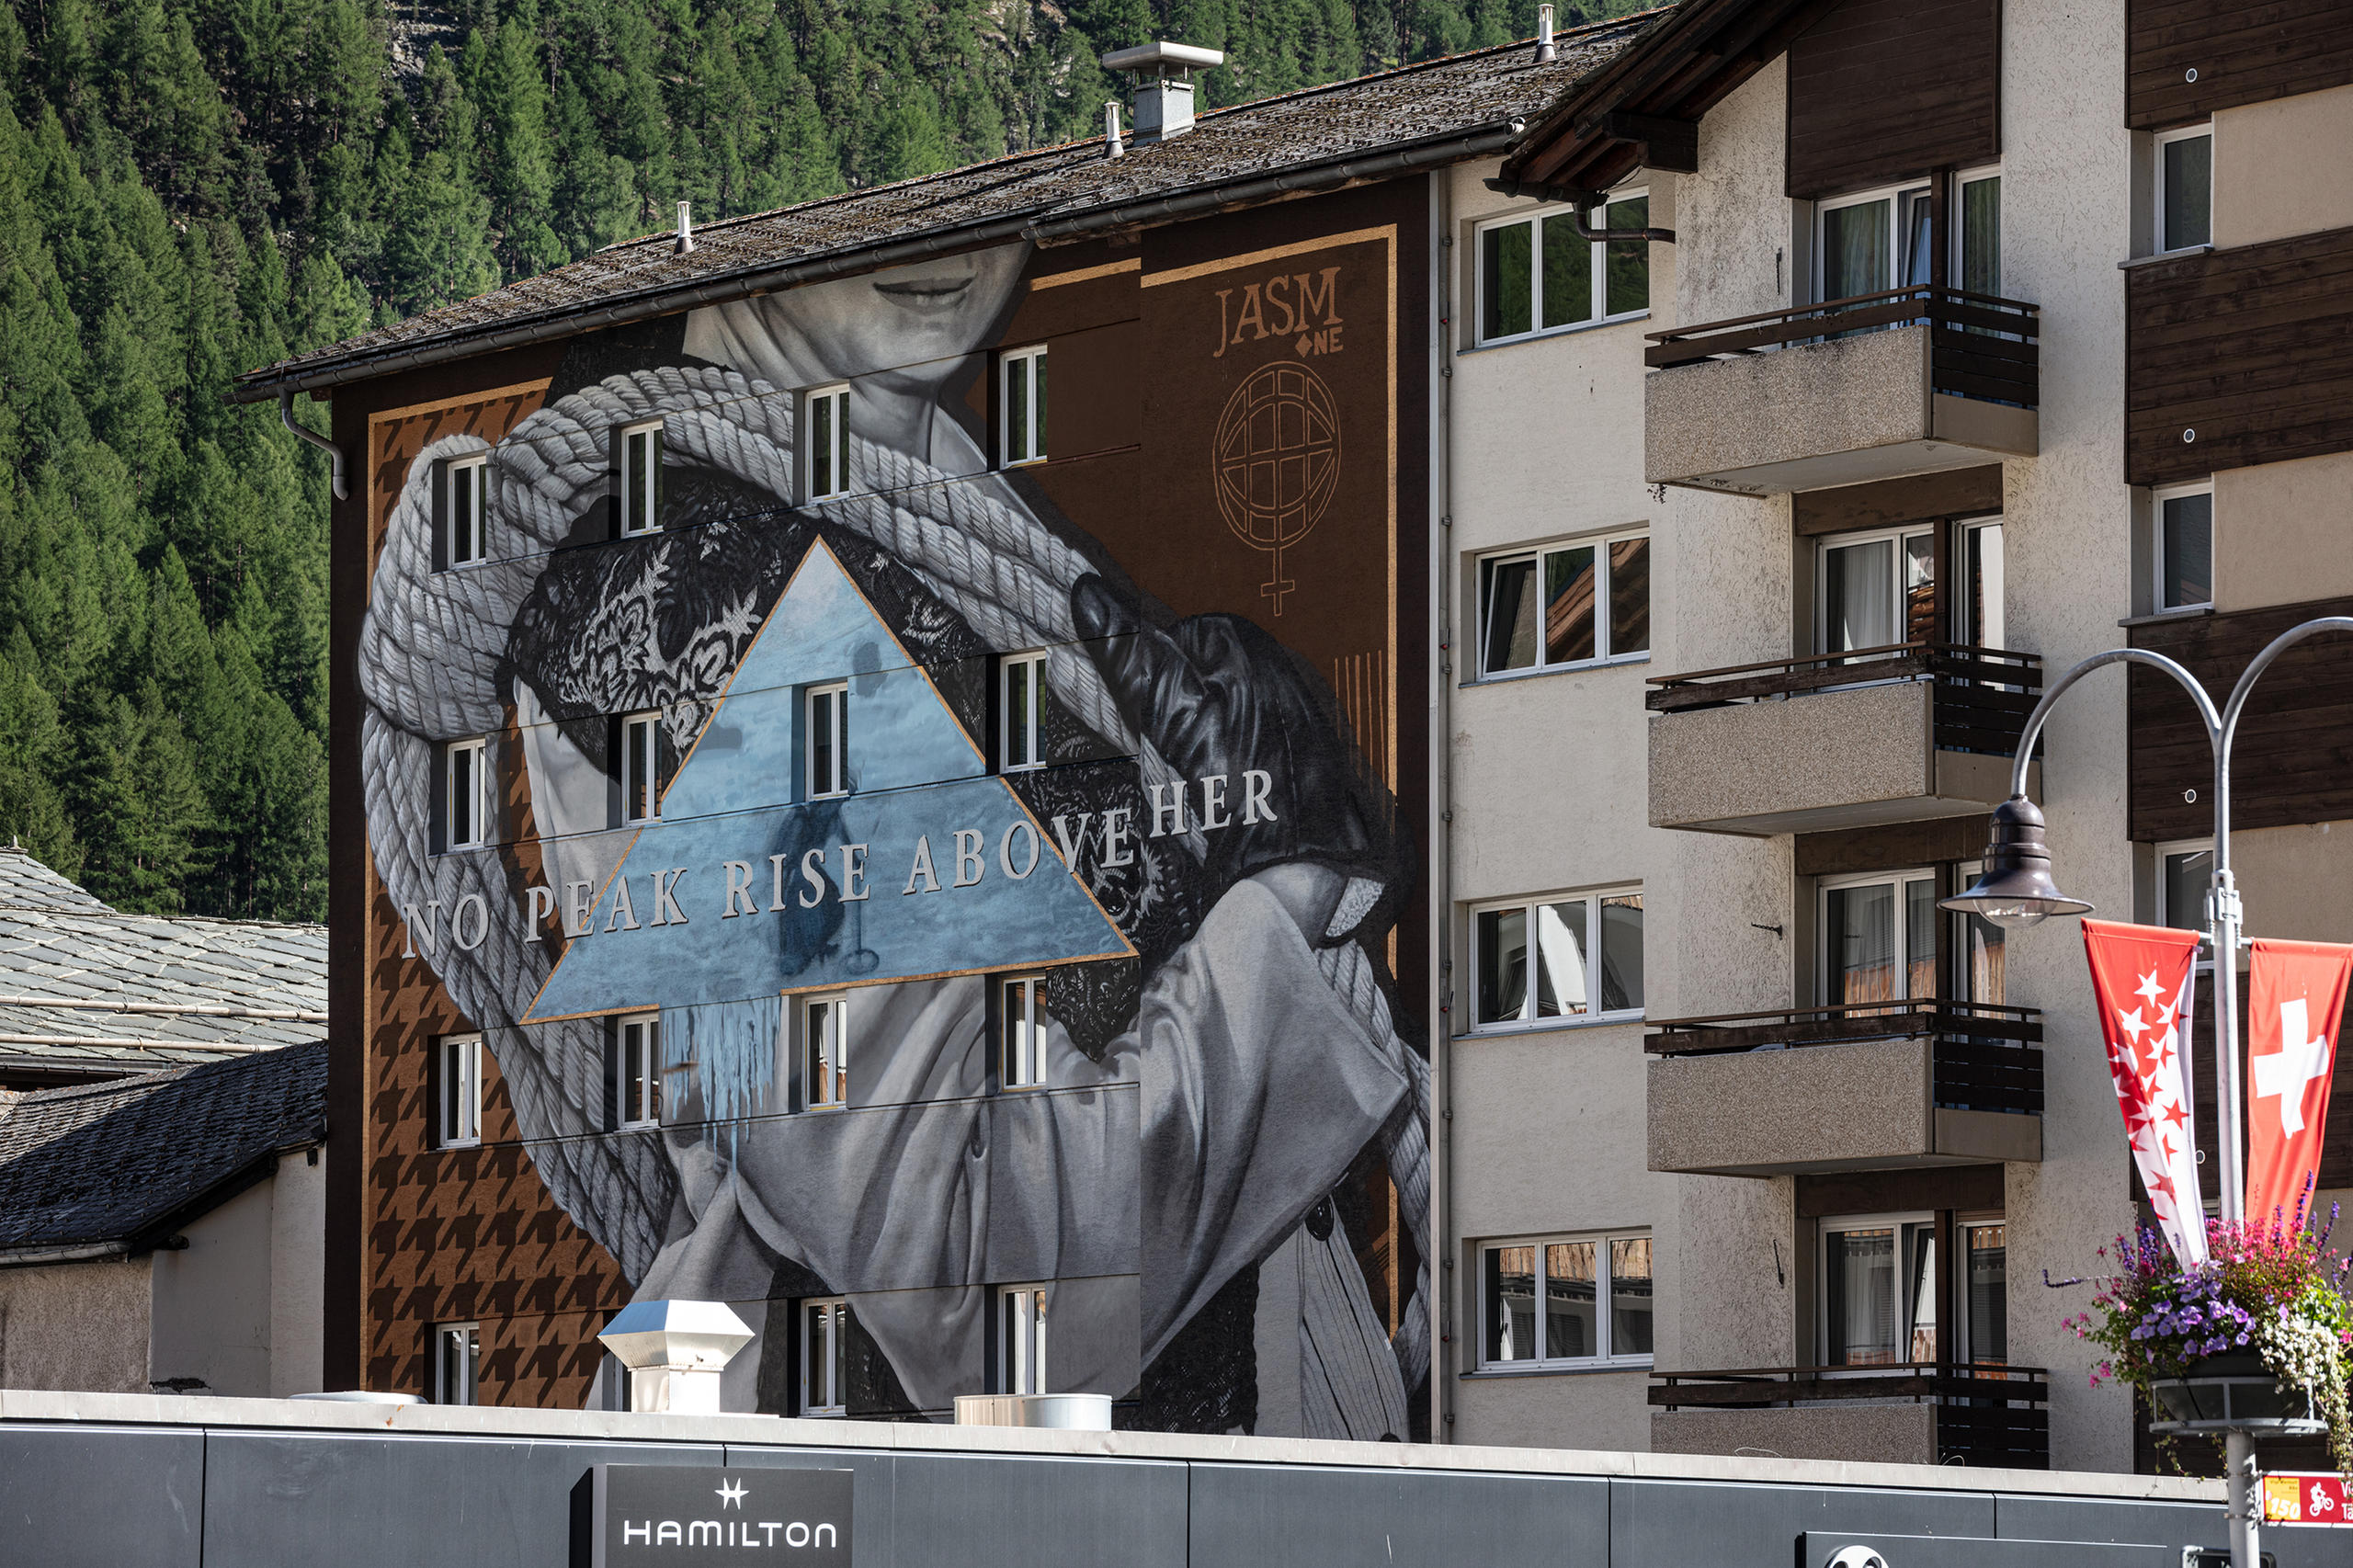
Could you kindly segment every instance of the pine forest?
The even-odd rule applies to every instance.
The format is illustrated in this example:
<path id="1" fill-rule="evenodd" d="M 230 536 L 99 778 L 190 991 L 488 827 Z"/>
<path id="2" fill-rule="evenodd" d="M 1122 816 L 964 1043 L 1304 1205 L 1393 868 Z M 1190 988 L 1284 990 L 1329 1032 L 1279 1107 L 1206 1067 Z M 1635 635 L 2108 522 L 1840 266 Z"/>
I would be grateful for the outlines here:
<path id="1" fill-rule="evenodd" d="M 222 394 L 235 372 L 536 272 L 662 225 L 679 199 L 702 219 L 755 211 L 1090 134 L 1118 86 L 1097 65 L 1097 53 L 1162 37 L 1225 50 L 1204 101 L 1230 104 L 1529 35 L 1535 0 L 457 0 L 456 9 L 362 0 L 15 0 L 0 12 L 0 830 L 124 911 L 314 921 L 325 912 L 328 495 L 325 462 L 279 428 L 276 405 L 231 406 Z M 1631 0 L 1570 0 L 1562 25 L 1639 9 Z M 326 413 L 298 398 L 297 416 L 324 428 Z"/>

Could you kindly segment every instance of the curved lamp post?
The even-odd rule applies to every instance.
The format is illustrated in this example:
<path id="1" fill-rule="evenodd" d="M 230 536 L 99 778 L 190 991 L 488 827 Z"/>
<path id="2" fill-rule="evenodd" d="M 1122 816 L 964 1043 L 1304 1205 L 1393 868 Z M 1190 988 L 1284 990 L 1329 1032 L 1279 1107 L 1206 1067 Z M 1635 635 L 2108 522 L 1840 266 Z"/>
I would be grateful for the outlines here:
<path id="1" fill-rule="evenodd" d="M 2205 724 L 2213 756 L 2213 868 L 2204 911 L 2205 932 L 2214 961 L 2216 1001 L 2213 1047 L 2217 1068 L 2222 1219 L 2243 1220 L 2241 1074 L 2237 1050 L 2237 953 L 2242 944 L 2242 908 L 2232 869 L 2230 851 L 2230 761 L 2235 732 L 2255 681 L 2288 647 L 2325 631 L 2353 631 L 2353 617 L 2326 617 L 2303 622 L 2279 635 L 2249 663 L 2219 714 L 2208 691 L 2184 665 L 2149 650 L 2128 648 L 2097 653 L 2074 666 L 2049 687 L 2026 722 L 2014 763 L 2010 798 L 1995 810 L 1981 877 L 1969 890 L 1940 902 L 1944 909 L 1976 915 L 2012 930 L 2031 926 L 2052 915 L 2080 915 L 2093 909 L 2088 902 L 2062 893 L 2052 877 L 2042 813 L 2025 793 L 2029 760 L 2048 713 L 2062 693 L 2090 671 L 2112 664 L 2143 664 L 2165 673 L 2186 688 Z M 2256 1494 L 2253 1440 L 2252 1429 L 2229 1432 L 2226 1440 L 2234 1568 L 2256 1568 L 2259 1508 Z"/>

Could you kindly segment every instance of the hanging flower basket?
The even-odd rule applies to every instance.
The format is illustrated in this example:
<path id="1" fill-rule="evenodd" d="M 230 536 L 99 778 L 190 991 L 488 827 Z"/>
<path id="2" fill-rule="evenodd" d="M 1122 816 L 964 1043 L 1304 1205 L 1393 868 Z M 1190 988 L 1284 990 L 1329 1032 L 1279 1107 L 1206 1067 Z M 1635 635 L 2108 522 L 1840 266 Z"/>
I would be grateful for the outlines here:
<path id="1" fill-rule="evenodd" d="M 2258 1355 L 2210 1356 L 2188 1363 L 2178 1377 L 2152 1377 L 2148 1390 L 2162 1419 L 2154 1426 L 2159 1431 L 2243 1430 L 2281 1436 L 2315 1434 L 2327 1428 L 2310 1390 L 2283 1383 Z"/>

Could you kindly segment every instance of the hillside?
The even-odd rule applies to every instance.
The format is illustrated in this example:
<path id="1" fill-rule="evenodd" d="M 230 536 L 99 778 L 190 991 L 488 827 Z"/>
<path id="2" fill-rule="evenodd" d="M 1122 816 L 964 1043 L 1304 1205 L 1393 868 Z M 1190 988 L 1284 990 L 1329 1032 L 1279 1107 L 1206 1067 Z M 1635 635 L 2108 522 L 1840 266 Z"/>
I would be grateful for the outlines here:
<path id="1" fill-rule="evenodd" d="M 680 198 L 705 218 L 741 213 L 1095 132 L 1111 95 L 1096 54 L 1160 36 L 1225 49 L 1204 101 L 1222 105 L 1529 34 L 1533 0 L 464 0 L 454 9 L 358 0 L 15 0 L 0 13 L 0 829 L 125 910 L 319 920 L 324 912 L 326 562 L 325 466 L 278 427 L 275 408 L 231 408 L 220 394 L 232 373 L 552 265 L 664 223 Z M 1569 0 L 1561 23 L 1640 9 L 1631 0 Z"/>

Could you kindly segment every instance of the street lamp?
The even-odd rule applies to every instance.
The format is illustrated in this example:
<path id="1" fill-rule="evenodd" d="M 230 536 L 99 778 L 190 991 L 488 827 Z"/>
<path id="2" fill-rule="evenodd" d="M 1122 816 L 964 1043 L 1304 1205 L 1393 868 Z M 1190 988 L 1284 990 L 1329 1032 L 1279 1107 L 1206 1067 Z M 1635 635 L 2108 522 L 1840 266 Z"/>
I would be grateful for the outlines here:
<path id="1" fill-rule="evenodd" d="M 2080 677 L 2106 665 L 2137 663 L 2161 670 L 2184 687 L 2200 710 L 2213 756 L 2213 868 L 2204 911 L 2205 936 L 2214 964 L 2216 999 L 2213 1049 L 2218 1069 L 2222 1217 L 2226 1222 L 2243 1220 L 2241 1074 L 2237 1050 L 2237 954 L 2241 947 L 2242 907 L 2231 869 L 2229 761 L 2236 729 L 2255 681 L 2282 652 L 2301 641 L 2325 631 L 2353 631 L 2353 617 L 2326 617 L 2302 622 L 2276 637 L 2245 669 L 2220 714 L 2202 685 L 2184 665 L 2146 649 L 2124 648 L 2097 653 L 2071 668 L 2047 689 L 2027 720 L 2014 760 L 2010 798 L 1995 810 L 1983 875 L 1970 889 L 1940 903 L 1943 908 L 1981 916 L 2012 929 L 2030 926 L 2052 915 L 2087 914 L 2093 905 L 2060 893 L 2052 878 L 2042 815 L 2025 793 L 2029 762 L 2046 716 L 2058 697 Z M 2256 1463 L 2251 1432 L 2233 1430 L 2226 1437 L 2234 1568 L 2256 1568 L 2259 1506 L 2254 1483 Z"/>

